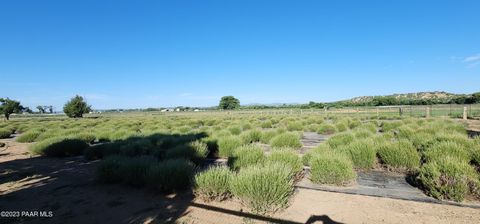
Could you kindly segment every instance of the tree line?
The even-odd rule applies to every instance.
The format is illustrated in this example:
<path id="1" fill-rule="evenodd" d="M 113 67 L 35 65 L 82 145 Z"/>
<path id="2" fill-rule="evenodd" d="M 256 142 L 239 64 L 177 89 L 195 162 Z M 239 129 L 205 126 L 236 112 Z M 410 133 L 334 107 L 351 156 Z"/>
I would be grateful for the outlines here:
<path id="1" fill-rule="evenodd" d="M 91 108 L 81 96 L 76 95 L 76 96 L 72 98 L 64 105 L 63 110 L 68 117 L 77 118 L 81 117 L 85 114 L 90 112 Z M 22 106 L 20 102 L 18 101 L 7 98 L 0 98 L 0 113 L 3 114 L 6 120 L 9 120 L 11 114 L 24 112 L 29 113 L 34 113 L 30 108 Z M 53 106 L 37 106 L 39 113 L 53 113 Z"/>
<path id="2" fill-rule="evenodd" d="M 274 109 L 289 108 L 312 109 L 320 109 L 337 108 L 357 106 L 381 106 L 404 105 L 422 105 L 445 104 L 471 104 L 480 103 L 480 92 L 469 95 L 459 95 L 452 98 L 430 98 L 422 99 L 400 98 L 392 96 L 376 96 L 369 100 L 354 102 L 356 101 L 341 101 L 329 103 L 314 102 L 312 101 L 306 104 L 285 104 L 272 106 L 266 105 L 255 105 L 241 106 L 239 100 L 233 96 L 225 96 L 221 98 L 217 109 L 223 110 L 246 109 Z M 87 104 L 83 97 L 77 95 L 72 98 L 64 105 L 63 110 L 68 117 L 77 118 L 83 117 L 83 115 L 92 111 L 91 106 Z M 9 120 L 11 114 L 25 112 L 30 113 L 34 112 L 30 108 L 22 106 L 19 101 L 8 99 L 10 98 L 0 98 L 0 113 L 4 115 L 5 119 Z M 53 113 L 53 106 L 37 106 L 38 113 Z M 147 111 L 153 110 L 150 107 Z"/>
<path id="3" fill-rule="evenodd" d="M 394 96 L 376 96 L 371 98 L 370 100 L 358 101 L 357 102 L 350 100 L 341 101 L 325 103 L 311 101 L 306 104 L 295 104 L 269 105 L 252 105 L 242 106 L 241 109 L 287 109 L 291 108 L 302 109 L 317 109 L 340 108 L 348 107 L 369 106 L 384 106 L 407 105 L 424 105 L 447 104 L 473 104 L 480 103 L 480 92 L 469 95 L 460 95 L 450 98 L 428 98 L 422 99 L 402 98 L 398 98 Z"/>

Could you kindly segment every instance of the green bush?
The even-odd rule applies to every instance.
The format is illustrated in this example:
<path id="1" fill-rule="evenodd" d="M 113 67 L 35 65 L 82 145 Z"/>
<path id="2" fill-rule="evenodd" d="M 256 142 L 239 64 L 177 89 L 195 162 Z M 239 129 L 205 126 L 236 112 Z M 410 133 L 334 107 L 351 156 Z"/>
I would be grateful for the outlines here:
<path id="1" fill-rule="evenodd" d="M 25 143 L 30 143 L 35 141 L 37 137 L 41 134 L 41 132 L 37 130 L 30 130 L 25 132 L 15 140 L 18 142 Z"/>
<path id="2" fill-rule="evenodd" d="M 352 162 L 345 156 L 340 154 L 332 153 L 324 153 L 320 155 L 313 155 L 310 161 L 310 165 L 311 169 L 310 174 L 311 181 L 314 183 L 327 184 L 341 185 L 345 185 L 349 184 L 355 180 L 356 174 L 353 168 Z"/>
<path id="3" fill-rule="evenodd" d="M 96 137 L 95 135 L 90 133 L 87 133 L 83 132 L 85 133 L 80 133 L 72 135 L 70 136 L 73 138 L 78 139 L 90 144 L 94 143 L 95 139 L 96 141 Z"/>
<path id="4" fill-rule="evenodd" d="M 449 141 L 444 141 L 446 142 L 439 142 L 430 147 L 425 150 L 424 154 L 424 158 L 426 162 L 430 162 L 439 160 L 444 158 L 445 157 L 450 157 L 448 158 L 456 159 L 461 161 L 470 162 L 471 160 L 471 156 L 468 150 L 463 146 L 457 143 Z"/>
<path id="5" fill-rule="evenodd" d="M 369 139 L 363 140 L 358 140 L 351 143 L 347 145 L 337 148 L 336 151 L 343 153 L 349 156 L 353 163 L 356 168 L 364 169 L 368 169 L 372 168 L 375 164 L 376 160 L 376 152 L 373 141 Z"/>
<path id="6" fill-rule="evenodd" d="M 282 149 L 277 149 L 273 150 L 267 158 L 268 162 L 288 164 L 291 168 L 294 176 L 299 174 L 303 171 L 303 167 L 302 160 L 295 151 L 294 149 L 284 148 L 280 148 Z"/>
<path id="7" fill-rule="evenodd" d="M 426 150 L 426 149 L 430 147 L 437 142 L 434 138 L 434 135 L 432 134 L 420 131 L 419 133 L 418 131 L 409 139 L 408 139 L 415 147 L 418 151 L 422 152 Z"/>
<path id="8" fill-rule="evenodd" d="M 245 130 L 243 131 L 248 130 L 252 128 L 251 124 L 247 123 L 243 123 L 242 126 L 242 130 Z"/>
<path id="9" fill-rule="evenodd" d="M 262 136 L 262 132 L 258 130 L 251 130 L 244 132 L 240 135 L 241 141 L 242 139 L 243 144 L 248 144 L 256 142 L 259 142 Z"/>
<path id="10" fill-rule="evenodd" d="M 377 133 L 377 125 L 371 122 L 367 123 L 361 125 L 354 129 L 359 130 L 365 130 L 372 133 L 373 134 Z"/>
<path id="11" fill-rule="evenodd" d="M 318 130 L 319 126 L 318 124 L 308 124 L 305 128 L 306 131 L 311 132 L 316 132 Z"/>
<path id="12" fill-rule="evenodd" d="M 119 147 L 119 152 L 120 154 L 132 157 L 151 154 L 154 148 L 154 147 L 151 141 L 147 139 L 130 138 L 130 139 L 122 141 L 121 140 L 121 144 L 116 144 L 117 147 Z"/>
<path id="13" fill-rule="evenodd" d="M 396 142 L 386 142 L 382 145 L 377 147 L 379 157 L 383 163 L 392 168 L 399 169 L 413 170 L 420 167 L 420 156 L 415 148 L 412 143 L 406 140 L 401 140 Z"/>
<path id="14" fill-rule="evenodd" d="M 354 134 L 355 138 L 360 139 L 370 138 L 374 136 L 374 134 L 373 134 L 369 131 L 365 129 L 356 129 L 353 133 L 353 136 Z"/>
<path id="15" fill-rule="evenodd" d="M 474 168 L 464 161 L 453 160 L 447 157 L 442 159 L 427 163 L 423 165 L 417 178 L 424 188 L 427 193 L 435 198 L 458 201 L 462 201 L 467 195 L 472 194 L 479 195 L 479 178 Z"/>
<path id="16" fill-rule="evenodd" d="M 0 139 L 7 138 L 9 138 L 12 133 L 12 131 L 8 129 L 4 128 L 3 128 L 1 129 L 0 130 Z"/>
<path id="17" fill-rule="evenodd" d="M 272 128 L 272 122 L 268 120 L 261 123 L 261 128 Z"/>
<path id="18" fill-rule="evenodd" d="M 166 160 L 158 164 L 151 167 L 148 172 L 146 179 L 146 183 L 148 187 L 157 190 L 164 192 L 169 192 L 181 190 L 186 190 L 191 185 L 194 172 L 194 166 L 186 160 L 182 159 L 176 159 L 172 160 Z"/>
<path id="19" fill-rule="evenodd" d="M 228 158 L 228 164 L 232 169 L 237 170 L 257 163 L 261 163 L 265 158 L 264 152 L 262 148 L 258 146 L 252 145 L 245 145 L 235 149 L 231 157 Z"/>
<path id="20" fill-rule="evenodd" d="M 33 153 L 53 157 L 60 157 L 80 155 L 83 154 L 84 149 L 88 147 L 88 144 L 81 140 L 77 139 L 73 139 L 62 137 L 58 137 L 56 138 L 52 138 L 41 141 L 34 144 L 30 148 Z"/>
<path id="21" fill-rule="evenodd" d="M 337 131 L 335 126 L 334 126 L 330 124 L 326 124 L 324 123 L 320 125 L 317 131 L 317 133 L 322 134 L 329 135 L 333 134 Z"/>
<path id="22" fill-rule="evenodd" d="M 252 166 L 242 169 L 232 181 L 231 186 L 231 190 L 234 196 L 240 199 L 243 203 L 251 208 L 254 213 L 262 213 L 273 212 L 278 209 L 286 207 L 290 197 L 294 191 L 292 172 L 289 166 L 275 163 L 269 163 L 264 166 Z"/>
<path id="23" fill-rule="evenodd" d="M 235 136 L 226 136 L 228 137 L 223 137 L 219 138 L 217 144 L 218 144 L 219 156 L 222 157 L 227 157 L 231 156 L 234 150 L 242 145 L 242 142 L 240 138 Z"/>
<path id="24" fill-rule="evenodd" d="M 348 121 L 348 126 L 351 130 L 352 129 L 356 128 L 362 125 L 361 121 L 357 118 L 353 119 Z"/>
<path id="25" fill-rule="evenodd" d="M 50 129 L 40 134 L 35 140 L 37 142 L 45 140 L 51 138 L 57 138 L 59 136 L 63 136 L 59 133 L 61 132 L 57 129 Z"/>
<path id="26" fill-rule="evenodd" d="M 210 156 L 214 156 L 214 154 L 218 152 L 218 140 L 215 138 L 210 136 L 202 139 L 200 140 L 203 142 L 207 145 L 208 152 L 207 156 L 212 155 Z"/>
<path id="27" fill-rule="evenodd" d="M 335 124 L 335 127 L 338 132 L 343 132 L 347 130 L 348 130 L 348 123 L 343 121 L 341 122 L 339 122 Z"/>
<path id="28" fill-rule="evenodd" d="M 283 133 L 276 136 L 271 139 L 270 144 L 273 148 L 281 148 L 286 147 L 296 149 L 298 149 L 302 147 L 302 144 L 298 135 L 294 133 L 288 132 L 287 133 Z"/>
<path id="29" fill-rule="evenodd" d="M 408 126 L 400 126 L 396 132 L 397 134 L 396 133 L 397 138 L 402 139 L 412 139 L 412 138 L 416 133 L 418 131 Z"/>
<path id="30" fill-rule="evenodd" d="M 178 131 L 178 132 L 183 134 L 191 132 L 192 128 L 188 126 L 182 126 L 175 129 Z"/>
<path id="31" fill-rule="evenodd" d="M 302 161 L 305 166 L 310 166 L 310 162 L 312 157 L 318 155 L 322 155 L 326 153 L 333 153 L 333 151 L 328 144 L 320 144 L 320 145 L 304 154 L 302 158 Z"/>
<path id="32" fill-rule="evenodd" d="M 472 162 L 477 165 L 480 166 L 480 136 L 476 136 L 474 139 L 474 143 L 471 151 L 472 157 Z"/>
<path id="33" fill-rule="evenodd" d="M 190 143 L 189 144 L 190 147 L 192 147 L 195 153 L 195 158 L 202 160 L 206 158 L 207 157 L 209 153 L 209 149 L 208 144 L 200 140 L 197 140 Z"/>
<path id="34" fill-rule="evenodd" d="M 187 145 L 179 145 L 179 146 L 169 149 L 166 151 L 165 156 L 166 159 L 184 159 L 188 160 L 193 161 L 198 164 L 201 160 L 193 148 Z"/>
<path id="35" fill-rule="evenodd" d="M 84 150 L 84 155 L 87 160 L 92 160 L 101 159 L 111 155 L 118 154 L 120 153 L 119 149 L 118 144 L 110 143 L 101 143 L 103 144 L 98 144 L 90 146 Z"/>
<path id="36" fill-rule="evenodd" d="M 299 122 L 289 122 L 287 125 L 287 130 L 290 131 L 302 131 L 303 129 L 303 125 Z"/>
<path id="37" fill-rule="evenodd" d="M 124 176 L 123 177 L 122 166 L 127 162 L 128 158 L 123 156 L 113 155 L 115 156 L 110 156 L 100 162 L 97 168 L 96 173 L 96 179 L 101 182 L 106 183 L 118 183 L 122 181 Z"/>
<path id="38" fill-rule="evenodd" d="M 109 133 L 108 137 L 107 137 L 109 141 L 112 141 L 125 140 L 138 134 L 137 132 L 126 130 L 119 130 L 121 131 L 117 131 L 110 133 Z"/>
<path id="39" fill-rule="evenodd" d="M 393 130 L 397 130 L 402 124 L 403 126 L 403 122 L 399 121 L 395 121 L 391 122 L 383 122 L 382 125 L 382 131 L 385 132 L 391 131 Z"/>
<path id="40" fill-rule="evenodd" d="M 233 126 L 228 129 L 232 135 L 239 135 L 242 131 L 241 127 L 237 126 Z"/>
<path id="41" fill-rule="evenodd" d="M 140 187 L 144 186 L 146 182 L 147 175 L 149 171 L 152 166 L 158 163 L 158 162 L 154 157 L 150 156 L 142 156 L 138 157 L 134 157 L 123 160 L 125 161 L 121 165 L 120 169 L 122 174 L 122 178 L 125 183 L 131 186 Z"/>
<path id="42" fill-rule="evenodd" d="M 340 147 L 338 146 L 346 145 L 354 141 L 355 140 L 355 136 L 351 133 L 340 133 L 331 137 L 327 140 L 327 144 L 332 148 L 334 149 Z"/>
<path id="43" fill-rule="evenodd" d="M 282 134 L 287 132 L 288 131 L 284 128 L 279 128 L 275 129 L 275 130 L 277 134 Z"/>
<path id="44" fill-rule="evenodd" d="M 262 132 L 261 139 L 260 137 L 260 142 L 265 144 L 269 144 L 269 143 L 273 137 L 275 137 L 277 134 L 278 133 L 274 130 L 269 130 L 271 131 L 266 131 Z"/>
<path id="45" fill-rule="evenodd" d="M 458 144 L 467 148 L 468 148 L 472 147 L 473 143 L 468 137 L 469 136 L 463 133 L 457 133 L 451 132 L 443 131 L 435 134 L 435 140 L 438 142 L 454 142 Z"/>
<path id="46" fill-rule="evenodd" d="M 230 197 L 230 185 L 234 174 L 227 168 L 223 167 L 214 167 L 200 173 L 195 176 L 195 195 L 205 200 L 216 200 L 220 201 Z"/>

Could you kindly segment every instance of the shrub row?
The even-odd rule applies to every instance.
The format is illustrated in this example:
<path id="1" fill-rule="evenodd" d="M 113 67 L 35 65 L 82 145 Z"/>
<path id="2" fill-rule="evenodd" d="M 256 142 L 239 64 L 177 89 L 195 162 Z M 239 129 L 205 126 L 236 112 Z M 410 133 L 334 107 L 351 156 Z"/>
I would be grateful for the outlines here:
<path id="1" fill-rule="evenodd" d="M 54 157 L 60 157 L 71 156 L 82 155 L 84 150 L 88 147 L 88 144 L 81 140 L 65 137 L 57 137 L 55 138 L 51 138 L 38 142 L 30 147 L 30 150 L 35 154 Z"/>
<path id="2" fill-rule="evenodd" d="M 9 138 L 11 136 L 12 132 L 11 130 L 5 128 L 1 128 L 3 129 L 0 129 L 0 139 L 7 138 Z"/>
<path id="3" fill-rule="evenodd" d="M 154 157 L 150 156 L 130 157 L 115 155 L 102 160 L 97 168 L 97 180 L 104 183 L 123 183 L 131 186 L 140 187 L 146 187 L 164 192 L 168 192 L 187 189 L 191 184 L 194 171 L 194 166 L 188 161 L 184 159 L 171 159 L 160 162 Z"/>

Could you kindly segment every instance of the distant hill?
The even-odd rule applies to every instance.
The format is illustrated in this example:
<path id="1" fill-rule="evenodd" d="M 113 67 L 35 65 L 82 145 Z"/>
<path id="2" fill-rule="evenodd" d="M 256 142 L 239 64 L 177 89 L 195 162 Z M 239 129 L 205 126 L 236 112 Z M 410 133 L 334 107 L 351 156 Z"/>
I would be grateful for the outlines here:
<path id="1" fill-rule="evenodd" d="M 392 97 L 398 100 L 434 100 L 432 99 L 438 100 L 442 100 L 449 101 L 459 96 L 466 96 L 463 94 L 455 94 L 442 91 L 436 91 L 432 92 L 423 92 L 411 93 L 395 94 L 380 96 L 381 97 Z M 379 96 L 359 96 L 361 97 L 356 97 L 349 100 L 350 101 L 354 103 L 362 103 L 369 102 L 373 101 L 374 98 Z"/>
<path id="2" fill-rule="evenodd" d="M 450 93 L 442 91 L 435 91 L 431 92 L 423 92 L 411 93 L 395 94 L 380 96 L 364 96 L 352 98 L 352 99 L 335 102 L 333 104 L 340 104 L 344 106 L 353 105 L 372 105 L 376 106 L 389 105 L 398 105 L 402 104 L 407 105 L 416 105 L 439 104 L 444 104 L 457 103 L 455 104 L 475 103 L 475 100 L 472 94 L 458 94 Z"/>
<path id="3" fill-rule="evenodd" d="M 304 104 L 292 103 L 254 104 L 242 105 L 242 109 L 255 109 L 278 108 L 300 108 L 304 109 L 315 108 L 319 109 L 327 107 L 335 107 L 337 108 L 353 106 L 378 106 L 401 105 L 422 105 L 445 104 L 467 104 L 480 103 L 480 92 L 469 94 L 457 94 L 440 91 L 433 91 L 431 92 L 423 92 L 411 93 L 395 94 L 379 96 L 363 96 L 350 99 L 327 103 L 319 102 L 311 102 Z"/>

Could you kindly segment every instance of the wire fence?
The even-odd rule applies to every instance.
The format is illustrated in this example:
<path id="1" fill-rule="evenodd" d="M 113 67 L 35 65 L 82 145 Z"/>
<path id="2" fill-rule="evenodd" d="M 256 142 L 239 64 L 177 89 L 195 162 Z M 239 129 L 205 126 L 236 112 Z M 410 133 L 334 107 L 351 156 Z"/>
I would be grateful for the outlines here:
<path id="1" fill-rule="evenodd" d="M 397 106 L 359 107 L 335 108 L 323 109 L 308 109 L 292 108 L 287 109 L 283 108 L 273 109 L 245 109 L 229 111 L 213 110 L 200 111 L 196 112 L 191 111 L 185 112 L 162 112 L 158 111 L 152 112 L 140 112 L 108 113 L 85 115 L 85 117 L 112 116 L 162 116 L 166 115 L 209 116 L 226 116 L 242 114 L 245 115 L 309 115 L 332 116 L 338 115 L 353 116 L 365 116 L 381 118 L 384 117 L 441 117 L 464 118 L 464 114 L 469 119 L 480 119 L 480 104 L 468 104 L 464 105 L 454 104 L 445 104 L 441 105 L 401 105 Z M 44 116 L 35 114 L 29 115 L 20 115 L 11 116 L 18 118 L 41 117 L 46 119 L 51 117 L 52 118 L 65 117 L 65 115 L 59 114 L 48 116 Z"/>
<path id="2" fill-rule="evenodd" d="M 465 105 L 453 104 L 448 104 L 446 105 L 409 105 L 389 106 L 367 107 L 330 108 L 328 109 L 300 109 L 296 108 L 292 109 L 273 109 L 251 110 L 241 110 L 222 113 L 255 114 L 273 115 L 304 114 L 333 115 L 349 115 L 353 116 L 357 115 L 364 116 L 394 116 L 427 117 L 442 117 L 461 118 L 476 119 L 480 118 L 480 104 L 469 104 Z"/>

